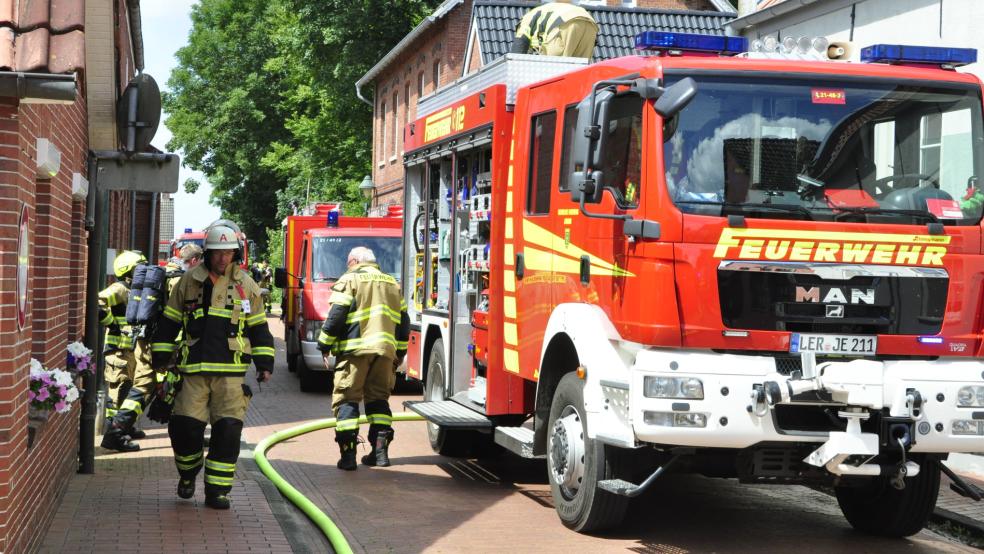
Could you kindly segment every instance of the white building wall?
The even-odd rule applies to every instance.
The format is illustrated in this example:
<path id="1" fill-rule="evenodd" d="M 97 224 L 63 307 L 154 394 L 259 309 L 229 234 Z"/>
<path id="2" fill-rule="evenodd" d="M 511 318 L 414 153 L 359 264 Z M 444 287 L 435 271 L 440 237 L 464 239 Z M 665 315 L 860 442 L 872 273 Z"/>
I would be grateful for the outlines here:
<path id="1" fill-rule="evenodd" d="M 979 59 L 984 59 L 984 33 L 980 30 L 984 22 L 984 0 L 860 0 L 854 4 L 853 42 L 857 47 L 852 57 L 853 61 L 859 61 L 859 52 L 862 47 L 876 43 L 975 48 L 979 50 Z M 833 41 L 848 41 L 851 36 L 851 3 L 840 0 L 820 0 L 804 8 L 778 17 L 739 32 L 751 39 L 767 36 L 824 36 Z M 984 80 L 984 64 L 979 62 L 959 69 L 959 71 L 973 73 Z"/>

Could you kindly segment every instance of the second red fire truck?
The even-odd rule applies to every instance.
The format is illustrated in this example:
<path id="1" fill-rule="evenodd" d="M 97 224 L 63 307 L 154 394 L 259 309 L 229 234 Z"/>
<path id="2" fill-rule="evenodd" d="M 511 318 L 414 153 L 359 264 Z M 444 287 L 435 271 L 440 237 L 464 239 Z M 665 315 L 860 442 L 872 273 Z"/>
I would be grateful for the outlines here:
<path id="1" fill-rule="evenodd" d="M 617 526 L 630 501 L 666 472 L 684 470 L 756 483 L 808 483 L 832 486 L 844 515 L 855 528 L 875 534 L 905 536 L 921 530 L 934 507 L 943 470 L 966 496 L 978 493 L 942 464 L 948 453 L 980 451 L 984 440 L 984 340 L 984 266 L 979 178 L 984 172 L 981 82 L 952 68 L 977 59 L 969 50 L 877 45 L 862 51 L 863 64 L 829 60 L 825 41 L 798 41 L 789 52 L 748 52 L 745 39 L 649 32 L 636 37 L 641 54 L 588 65 L 582 60 L 509 55 L 422 100 L 405 133 L 405 290 L 413 324 L 407 371 L 425 382 L 425 399 L 407 406 L 428 418 L 430 443 L 441 454 L 462 455 L 500 446 L 527 457 L 545 457 L 554 504 L 563 524 L 582 532 Z"/>

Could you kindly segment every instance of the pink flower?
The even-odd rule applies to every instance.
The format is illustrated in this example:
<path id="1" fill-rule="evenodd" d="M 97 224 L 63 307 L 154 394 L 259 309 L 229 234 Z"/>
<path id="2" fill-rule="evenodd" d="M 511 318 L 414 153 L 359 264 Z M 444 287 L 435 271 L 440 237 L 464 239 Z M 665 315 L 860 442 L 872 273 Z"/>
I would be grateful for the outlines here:
<path id="1" fill-rule="evenodd" d="M 42 388 L 38 393 L 36 398 L 40 401 L 44 401 L 48 399 L 50 395 L 48 389 L 46 388 Z"/>
<path id="2" fill-rule="evenodd" d="M 29 400 L 30 401 L 34 401 L 37 395 L 36 394 L 33 390 L 29 390 L 28 396 Z"/>
<path id="3" fill-rule="evenodd" d="M 67 404 L 63 401 L 59 401 L 55 404 L 54 408 L 57 412 L 62 413 L 66 410 L 67 406 Z"/>

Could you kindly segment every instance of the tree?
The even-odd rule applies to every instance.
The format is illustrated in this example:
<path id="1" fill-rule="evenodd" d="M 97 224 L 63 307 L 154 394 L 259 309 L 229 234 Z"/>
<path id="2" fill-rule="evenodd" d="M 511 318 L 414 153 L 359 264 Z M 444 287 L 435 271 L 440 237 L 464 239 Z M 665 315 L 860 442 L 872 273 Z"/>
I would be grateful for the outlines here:
<path id="1" fill-rule="evenodd" d="M 202 0 L 192 11 L 193 26 L 188 45 L 178 51 L 178 66 L 171 75 L 163 104 L 169 115 L 166 121 L 174 136 L 167 147 L 182 150 L 189 167 L 202 171 L 214 187 L 212 200 L 227 216 L 240 222 L 246 232 L 265 251 L 269 228 L 278 232 L 281 218 L 309 201 L 344 201 L 348 214 L 363 210 L 357 183 L 371 170 L 372 108 L 355 97 L 354 84 L 438 4 L 436 0 Z"/>

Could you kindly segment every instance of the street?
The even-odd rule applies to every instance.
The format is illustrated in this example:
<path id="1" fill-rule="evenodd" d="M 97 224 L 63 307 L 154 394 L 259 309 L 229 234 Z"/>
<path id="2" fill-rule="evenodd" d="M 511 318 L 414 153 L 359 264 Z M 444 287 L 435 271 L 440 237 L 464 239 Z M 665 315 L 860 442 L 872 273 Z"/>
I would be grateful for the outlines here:
<path id="1" fill-rule="evenodd" d="M 869 537 L 852 531 L 831 496 L 802 487 L 739 485 L 736 481 L 672 475 L 660 481 L 635 504 L 622 530 L 603 536 L 584 536 L 566 529 L 555 515 L 542 461 L 525 461 L 506 453 L 492 462 L 439 457 L 430 450 L 424 425 L 417 422 L 396 423 L 396 438 L 391 448 L 392 468 L 361 467 L 355 473 L 342 472 L 334 467 L 339 455 L 331 431 L 318 431 L 277 445 L 267 454 L 275 469 L 337 522 L 356 551 L 383 552 L 535 551 L 539 552 L 608 551 L 659 552 L 737 552 L 749 550 L 819 552 L 839 551 L 895 552 L 904 547 L 908 552 L 975 551 L 928 530 L 904 541 Z M 253 445 L 272 432 L 317 418 L 330 417 L 330 395 L 299 392 L 296 376 L 286 371 L 283 355 L 283 330 L 278 320 L 271 318 L 269 322 L 277 340 L 277 372 L 256 396 L 248 418 L 245 439 Z M 420 395 L 396 395 L 390 400 L 394 412 L 403 411 L 402 402 Z M 360 456 L 369 450 L 360 444 Z"/>

